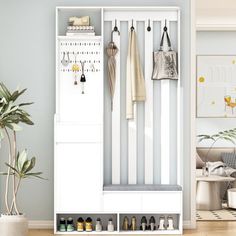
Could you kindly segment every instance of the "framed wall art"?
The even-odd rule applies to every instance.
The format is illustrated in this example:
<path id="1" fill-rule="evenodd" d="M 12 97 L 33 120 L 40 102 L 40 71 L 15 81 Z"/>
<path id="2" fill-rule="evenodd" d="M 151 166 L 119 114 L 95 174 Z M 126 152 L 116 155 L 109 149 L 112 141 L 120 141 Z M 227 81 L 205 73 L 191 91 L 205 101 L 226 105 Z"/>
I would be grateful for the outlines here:
<path id="1" fill-rule="evenodd" d="M 197 117 L 208 118 L 229 118 L 236 117 L 236 55 L 197 55 L 197 82 L 196 80 L 197 87 Z"/>

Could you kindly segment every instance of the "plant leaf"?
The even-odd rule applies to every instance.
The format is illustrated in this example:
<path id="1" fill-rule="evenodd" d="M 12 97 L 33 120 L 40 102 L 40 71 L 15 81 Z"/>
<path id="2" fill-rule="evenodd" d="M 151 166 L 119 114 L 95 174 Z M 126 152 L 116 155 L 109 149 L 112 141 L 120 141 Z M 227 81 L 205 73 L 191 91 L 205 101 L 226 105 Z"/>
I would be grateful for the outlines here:
<path id="1" fill-rule="evenodd" d="M 5 164 L 19 175 L 20 174 L 18 170 L 12 166 L 7 163 L 5 163 Z"/>
<path id="2" fill-rule="evenodd" d="M 19 172 L 21 172 L 25 163 L 27 160 L 27 152 L 25 148 L 20 154 L 18 158 L 18 163 L 17 164 Z"/>
<path id="3" fill-rule="evenodd" d="M 48 180 L 40 176 L 42 173 L 43 172 L 37 172 L 35 173 L 29 173 L 25 174 L 25 178 L 30 177 L 34 177 L 45 180 Z"/>
<path id="4" fill-rule="evenodd" d="M 35 166 L 36 162 L 36 158 L 34 157 L 30 160 L 30 164 L 26 170 L 25 173 L 27 173 L 32 170 Z"/>

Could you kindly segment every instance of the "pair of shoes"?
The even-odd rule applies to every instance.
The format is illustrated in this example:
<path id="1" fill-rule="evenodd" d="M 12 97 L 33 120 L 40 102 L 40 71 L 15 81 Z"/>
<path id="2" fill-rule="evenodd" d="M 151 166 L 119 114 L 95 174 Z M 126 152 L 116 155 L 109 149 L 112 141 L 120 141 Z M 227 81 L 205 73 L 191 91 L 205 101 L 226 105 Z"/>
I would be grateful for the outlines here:
<path id="1" fill-rule="evenodd" d="M 125 216 L 123 220 L 122 230 L 126 231 L 130 229 L 130 230 L 134 231 L 137 230 L 137 221 L 135 216 L 134 215 L 131 219 L 131 223 L 129 226 L 129 220 L 127 216 Z"/>
<path id="2" fill-rule="evenodd" d="M 59 231 L 62 232 L 70 232 L 74 231 L 74 225 L 73 220 L 70 216 L 67 220 L 67 222 L 64 218 L 60 218 L 59 225 Z"/>
<path id="3" fill-rule="evenodd" d="M 141 219 L 141 224 L 140 229 L 144 231 L 146 230 L 150 230 L 152 231 L 156 230 L 155 222 L 156 223 L 154 216 L 151 216 L 149 220 L 149 225 L 147 224 L 147 220 L 145 216 L 144 215 Z"/>
<path id="4" fill-rule="evenodd" d="M 100 218 L 97 218 L 95 228 L 96 233 L 97 232 L 101 232 L 102 230 L 102 223 Z"/>
<path id="5" fill-rule="evenodd" d="M 93 229 L 92 224 L 92 220 L 89 216 L 86 220 L 85 222 L 82 217 L 79 217 L 77 221 L 77 231 L 79 232 L 83 232 L 84 230 L 88 232 L 91 232 Z"/>
<path id="6" fill-rule="evenodd" d="M 95 227 L 95 231 L 97 232 L 101 232 L 102 230 L 102 223 L 100 218 L 97 218 Z M 115 228 L 113 222 L 112 218 L 111 217 L 108 221 L 107 230 L 109 232 L 113 232 Z"/>
<path id="7" fill-rule="evenodd" d="M 159 220 L 160 224 L 159 222 L 159 226 L 158 229 L 161 230 L 174 230 L 174 224 L 173 217 L 169 216 L 167 218 L 167 226 L 165 222 L 166 222 L 166 218 L 163 216 L 161 216 Z"/>
<path id="8" fill-rule="evenodd" d="M 140 225 L 141 230 L 145 231 L 146 229 L 147 231 L 147 220 L 145 216 L 144 215 L 141 219 L 141 227 Z"/>

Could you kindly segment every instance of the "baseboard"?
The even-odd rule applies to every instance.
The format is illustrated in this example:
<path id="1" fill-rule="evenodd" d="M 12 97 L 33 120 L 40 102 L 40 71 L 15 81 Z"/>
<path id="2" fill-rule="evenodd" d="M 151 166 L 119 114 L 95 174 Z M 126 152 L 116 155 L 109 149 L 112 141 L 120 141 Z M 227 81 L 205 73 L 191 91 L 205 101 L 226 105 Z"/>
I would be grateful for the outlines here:
<path id="1" fill-rule="evenodd" d="M 29 223 L 29 228 L 32 229 L 53 229 L 53 225 L 54 225 L 53 221 L 44 221 L 30 220 Z"/>
<path id="2" fill-rule="evenodd" d="M 196 223 L 191 221 L 183 221 L 183 229 L 195 229 L 196 227 Z"/>

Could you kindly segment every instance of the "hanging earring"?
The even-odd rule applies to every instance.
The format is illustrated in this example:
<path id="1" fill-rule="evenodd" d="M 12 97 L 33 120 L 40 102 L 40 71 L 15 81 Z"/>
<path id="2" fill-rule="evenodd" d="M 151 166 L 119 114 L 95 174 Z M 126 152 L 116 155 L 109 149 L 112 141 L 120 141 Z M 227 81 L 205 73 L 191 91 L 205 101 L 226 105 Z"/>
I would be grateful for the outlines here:
<path id="1" fill-rule="evenodd" d="M 95 67 L 93 63 L 91 63 L 90 66 L 92 72 L 95 72 Z"/>
<path id="2" fill-rule="evenodd" d="M 63 54 L 63 58 L 61 62 L 63 66 L 67 67 L 69 65 L 70 61 L 69 56 L 69 52 L 67 52 L 67 60 L 65 58 L 65 54 L 66 54 L 64 51 Z"/>
<path id="3" fill-rule="evenodd" d="M 76 55 L 74 52 L 75 61 L 73 65 L 72 66 L 72 70 L 74 73 L 74 85 L 77 85 L 77 73 L 80 69 L 80 68 L 76 61 Z"/>

